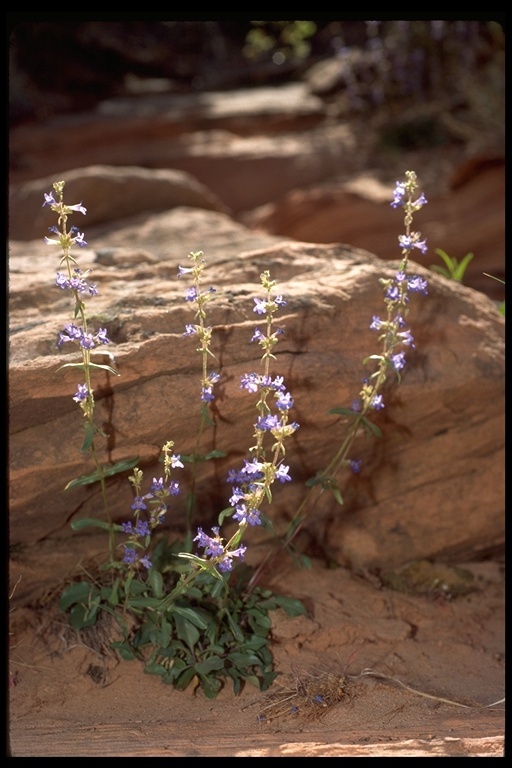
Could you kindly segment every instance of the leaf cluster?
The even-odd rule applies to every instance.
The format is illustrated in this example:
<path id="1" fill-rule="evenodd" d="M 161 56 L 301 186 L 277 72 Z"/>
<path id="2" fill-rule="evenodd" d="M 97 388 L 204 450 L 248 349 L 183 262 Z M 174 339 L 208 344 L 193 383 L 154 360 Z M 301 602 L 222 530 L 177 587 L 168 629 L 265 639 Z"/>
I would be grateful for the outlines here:
<path id="1" fill-rule="evenodd" d="M 126 579 L 104 573 L 99 581 L 85 580 L 70 584 L 62 593 L 59 604 L 61 611 L 68 612 L 71 625 L 78 631 L 96 625 L 103 611 L 114 617 L 120 632 L 119 639 L 112 639 L 111 645 L 124 660 L 143 660 L 146 673 L 159 676 L 163 682 L 181 691 L 192 685 L 201 690 L 207 698 L 215 698 L 224 685 L 230 681 L 235 694 L 240 693 L 245 682 L 250 682 L 262 691 L 267 690 L 276 677 L 270 645 L 271 637 L 271 611 L 281 608 L 292 616 L 304 614 L 306 608 L 297 600 L 277 595 L 268 590 L 257 587 L 249 594 L 245 591 L 250 569 L 242 564 L 230 574 L 229 590 L 226 581 L 203 570 L 180 595 L 179 584 L 185 572 L 183 562 L 176 554 L 180 547 L 161 541 L 153 552 L 153 566 L 147 573 L 146 582 L 137 577 Z M 174 589 L 179 596 L 170 604 L 166 598 Z"/>

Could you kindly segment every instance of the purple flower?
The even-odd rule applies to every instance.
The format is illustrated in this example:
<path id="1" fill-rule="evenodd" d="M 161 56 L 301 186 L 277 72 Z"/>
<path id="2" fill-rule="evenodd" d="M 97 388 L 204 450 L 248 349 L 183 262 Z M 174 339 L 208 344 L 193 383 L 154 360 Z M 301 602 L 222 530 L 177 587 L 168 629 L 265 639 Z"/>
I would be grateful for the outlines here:
<path id="1" fill-rule="evenodd" d="M 178 482 L 176 481 L 171 481 L 171 482 L 168 489 L 169 490 L 169 494 L 173 496 L 179 495 L 180 491 L 180 487 Z"/>
<path id="2" fill-rule="evenodd" d="M 233 514 L 233 518 L 241 522 L 245 522 L 252 526 L 261 525 L 260 517 L 261 513 L 259 509 L 247 509 L 246 505 L 244 503 L 237 505 L 235 513 Z"/>
<path id="3" fill-rule="evenodd" d="M 400 352 L 391 356 L 391 362 L 396 371 L 399 371 L 405 367 L 406 361 L 404 352 Z"/>
<path id="4" fill-rule="evenodd" d="M 418 237 L 405 235 L 399 235 L 399 242 L 402 249 L 409 250 L 415 248 L 420 249 L 422 253 L 426 253 L 428 249 L 426 241 L 420 241 Z"/>
<path id="5" fill-rule="evenodd" d="M 283 299 L 282 295 L 279 295 L 275 297 L 274 301 L 277 306 L 286 306 L 287 302 Z"/>
<path id="6" fill-rule="evenodd" d="M 45 200 L 42 206 L 43 207 L 47 205 L 55 205 L 57 204 L 54 198 L 53 193 L 54 192 L 50 192 L 49 194 L 44 193 L 44 196 Z"/>
<path id="7" fill-rule="evenodd" d="M 271 388 L 275 391 L 284 391 L 285 387 L 284 386 L 284 377 L 282 376 L 276 376 L 274 380 L 271 383 Z"/>
<path id="8" fill-rule="evenodd" d="M 360 472 L 362 465 L 362 460 L 349 460 L 349 465 L 351 469 L 354 474 L 358 474 Z"/>
<path id="9" fill-rule="evenodd" d="M 146 555 L 141 558 L 140 557 L 140 562 L 143 566 L 149 570 L 152 566 L 151 559 L 150 561 L 149 556 Z"/>
<path id="10" fill-rule="evenodd" d="M 269 431 L 278 427 L 280 423 L 279 419 L 277 415 L 269 415 L 265 416 L 260 416 L 257 421 L 256 428 L 262 431 Z"/>
<path id="11" fill-rule="evenodd" d="M 123 562 L 131 564 L 135 562 L 137 559 L 137 554 L 134 548 L 129 546 L 125 545 L 125 552 L 123 560 Z"/>
<path id="12" fill-rule="evenodd" d="M 150 530 L 148 522 L 139 520 L 136 525 L 135 530 L 135 534 L 140 537 L 144 537 L 150 534 Z"/>
<path id="13" fill-rule="evenodd" d="M 261 315 L 266 314 L 267 310 L 267 303 L 263 300 L 256 298 L 254 298 L 255 305 L 253 309 L 253 311 Z"/>
<path id="14" fill-rule="evenodd" d="M 147 508 L 146 503 L 145 505 L 144 497 L 136 496 L 133 503 L 130 507 L 134 510 L 146 510 Z"/>
<path id="15" fill-rule="evenodd" d="M 65 288 L 69 287 L 69 283 L 67 277 L 61 273 L 57 272 L 56 277 L 55 284 L 62 289 L 67 289 Z"/>
<path id="16" fill-rule="evenodd" d="M 239 557 L 242 561 L 247 548 L 246 546 L 242 546 L 237 549 L 226 553 L 225 556 L 221 562 L 219 562 L 218 567 L 221 572 L 231 571 L 233 567 L 233 557 Z"/>
<path id="17" fill-rule="evenodd" d="M 414 349 L 414 339 L 409 329 L 405 329 L 407 330 L 397 333 L 397 337 L 401 340 L 401 343 Z"/>
<path id="18" fill-rule="evenodd" d="M 162 477 L 159 479 L 153 478 L 153 481 L 150 488 L 150 493 L 154 495 L 155 494 L 160 491 L 163 490 L 164 486 L 164 482 Z"/>
<path id="19" fill-rule="evenodd" d="M 289 469 L 289 466 L 281 465 L 276 469 L 275 478 L 279 480 L 282 484 L 287 481 L 291 481 L 291 477 L 288 473 Z"/>
<path id="20" fill-rule="evenodd" d="M 192 287 L 187 289 L 185 297 L 186 302 L 187 301 L 192 302 L 196 300 L 198 296 L 198 293 L 195 287 Z"/>
<path id="21" fill-rule="evenodd" d="M 251 342 L 256 341 L 260 341 L 265 339 L 265 337 L 261 331 L 257 328 L 254 332 L 254 333 L 251 339 Z"/>
<path id="22" fill-rule="evenodd" d="M 111 342 L 110 341 L 107 336 L 107 329 L 105 328 L 99 328 L 98 332 L 96 337 L 98 342 L 104 344 L 108 344 Z"/>
<path id="23" fill-rule="evenodd" d="M 382 327 L 382 323 L 381 319 L 377 316 L 372 316 L 372 321 L 370 325 L 370 329 L 374 330 L 378 330 Z"/>
<path id="24" fill-rule="evenodd" d="M 294 401 L 290 393 L 284 392 L 280 392 L 277 398 L 276 402 L 276 406 L 282 410 L 286 410 L 290 409 L 293 405 Z"/>
<path id="25" fill-rule="evenodd" d="M 240 388 L 245 389 L 250 392 L 257 392 L 260 381 L 258 374 L 254 373 L 244 374 L 241 378 L 241 383 Z"/>
<path id="26" fill-rule="evenodd" d="M 378 394 L 374 395 L 371 401 L 371 407 L 375 410 L 379 410 L 385 407 L 383 402 L 382 395 Z"/>
<path id="27" fill-rule="evenodd" d="M 77 402 L 82 402 L 86 400 L 89 394 L 89 392 L 86 384 L 82 385 L 78 383 L 78 388 L 73 400 Z"/>
<path id="28" fill-rule="evenodd" d="M 191 336 L 197 333 L 197 329 L 195 325 L 190 324 L 186 324 L 185 329 L 186 327 L 186 329 L 183 335 L 186 336 Z"/>
<path id="29" fill-rule="evenodd" d="M 80 247 L 84 247 L 88 245 L 86 241 L 84 239 L 84 233 L 79 232 L 73 240 L 73 242 L 77 244 Z"/>
<path id="30" fill-rule="evenodd" d="M 67 206 L 70 210 L 74 211 L 78 211 L 85 215 L 87 211 L 85 207 L 84 207 L 81 202 L 80 204 L 70 205 L 72 206 Z"/>
<path id="31" fill-rule="evenodd" d="M 197 536 L 192 541 L 198 541 L 198 545 L 205 548 L 205 554 L 214 557 L 219 557 L 225 552 L 219 536 L 219 527 L 213 527 L 212 530 L 216 537 L 211 537 L 203 532 L 202 528 L 198 528 Z"/>
<path id="32" fill-rule="evenodd" d="M 403 200 L 406 190 L 404 182 L 397 182 L 393 194 L 394 198 L 391 204 L 392 207 L 396 208 L 404 204 L 404 200 Z"/>
<path id="33" fill-rule="evenodd" d="M 413 292 L 418 292 L 427 295 L 427 291 L 428 283 L 419 276 L 416 275 L 409 278 L 407 284 L 409 290 Z"/>
<path id="34" fill-rule="evenodd" d="M 393 301 L 398 301 L 400 298 L 400 291 L 397 285 L 390 285 L 387 289 L 386 294 L 386 298 L 387 298 Z"/>

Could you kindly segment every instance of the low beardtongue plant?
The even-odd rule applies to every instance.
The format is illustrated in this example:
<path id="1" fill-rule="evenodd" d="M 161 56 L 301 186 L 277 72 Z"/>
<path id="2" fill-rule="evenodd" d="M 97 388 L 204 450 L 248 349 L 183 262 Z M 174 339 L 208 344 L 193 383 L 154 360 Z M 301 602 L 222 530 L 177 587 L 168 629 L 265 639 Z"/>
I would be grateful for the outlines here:
<path id="1" fill-rule="evenodd" d="M 408 350 L 415 346 L 407 320 L 410 293 L 427 293 L 427 284 L 421 277 L 408 274 L 408 260 L 412 249 L 427 250 L 420 234 L 411 230 L 413 215 L 427 202 L 422 194 L 418 196 L 416 174 L 407 171 L 405 180 L 397 182 L 391 206 L 405 211 L 405 233 L 398 238 L 403 258 L 393 279 L 383 279 L 385 314 L 372 317 L 370 327 L 377 332 L 381 350 L 363 361 L 370 370 L 350 407 L 335 407 L 330 411 L 343 416 L 346 432 L 331 462 L 307 482 L 302 501 L 284 535 L 275 535 L 262 562 L 253 570 L 244 563 L 250 530 L 258 525 L 273 530 L 270 514 L 273 485 L 291 482 L 285 444 L 300 427 L 293 419 L 294 400 L 282 376 L 273 370 L 275 346 L 283 332 L 274 318 L 286 303 L 267 270 L 260 276 L 262 295 L 254 300 L 254 312 L 259 322 L 248 340 L 262 347 L 261 371 L 244 373 L 239 384 L 255 401 L 254 434 L 243 465 L 229 470 L 226 480 L 231 487 L 228 506 L 220 511 L 209 530 L 194 527 L 198 464 L 226 455 L 219 451 L 201 454 L 202 436 L 216 420 L 212 405 L 220 375 L 208 366 L 216 361 L 211 345 L 214 328 L 208 325 L 207 305 L 215 296 L 215 290 L 203 284 L 206 263 L 202 252 L 190 252 L 188 265 L 179 267 L 178 278 L 192 281 L 184 296 L 194 311 L 193 321 L 185 326 L 184 337 L 193 339 L 202 362 L 198 393 L 198 430 L 192 455 L 176 453 L 171 439 L 162 446 L 162 474 L 147 484 L 137 458 L 103 466 L 97 441 L 108 438 L 95 424 L 94 374 L 104 371 L 119 375 L 111 365 L 96 361 L 98 353 L 103 360 L 110 341 L 107 328 L 91 329 L 86 305 L 99 291 L 89 280 L 90 270 L 83 272 L 71 250 L 88 246 L 78 227 L 67 228 L 70 215 L 87 213 L 82 204 L 64 204 L 64 182 L 56 182 L 43 201 L 59 216 L 45 241 L 63 251 L 55 286 L 71 293 L 74 303 L 73 320 L 59 333 L 58 346 L 78 348 L 79 360 L 62 365 L 80 372 L 73 399 L 82 410 L 84 435 L 81 451 L 91 456 L 94 471 L 71 481 L 66 487 L 100 483 L 105 519 L 80 519 L 71 524 L 75 530 L 94 525 L 108 533 L 109 557 L 95 575 L 77 579 L 66 586 L 60 598 L 60 609 L 68 613 L 71 626 L 80 631 L 110 617 L 111 644 L 123 659 L 141 659 L 146 670 L 181 691 L 192 684 L 212 699 L 229 679 L 238 694 L 246 680 L 265 691 L 276 677 L 271 650 L 271 611 L 281 607 L 293 617 L 306 611 L 299 601 L 260 587 L 261 578 L 273 557 L 285 549 L 295 556 L 294 538 L 312 512 L 320 494 L 329 490 L 339 504 L 343 503 L 338 476 L 343 469 L 359 473 L 362 463 L 351 456 L 353 441 L 362 428 L 379 437 L 380 430 L 368 417 L 385 406 L 382 387 L 391 372 L 399 383 Z M 134 495 L 129 518 L 120 523 L 112 520 L 107 495 L 109 476 L 128 472 Z M 169 542 L 162 523 L 173 513 L 173 500 L 180 495 L 186 464 L 190 467 L 183 538 Z M 228 522 L 233 533 L 227 537 L 222 535 Z M 303 564 L 310 565 L 306 555 L 298 556 Z"/>

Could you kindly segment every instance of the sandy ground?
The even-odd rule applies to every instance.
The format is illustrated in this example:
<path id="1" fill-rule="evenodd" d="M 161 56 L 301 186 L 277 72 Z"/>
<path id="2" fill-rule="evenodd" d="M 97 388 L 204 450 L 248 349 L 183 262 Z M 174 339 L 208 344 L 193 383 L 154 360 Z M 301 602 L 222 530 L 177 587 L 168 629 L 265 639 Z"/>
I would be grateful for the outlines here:
<path id="1" fill-rule="evenodd" d="M 311 570 L 298 570 L 284 559 L 268 582 L 275 591 L 302 599 L 308 615 L 290 619 L 283 611 L 273 612 L 272 646 L 278 677 L 267 693 L 248 685 L 238 697 L 228 686 L 212 701 L 191 687 L 180 693 L 144 672 L 140 662 L 118 661 L 105 646 L 73 633 L 55 605 L 60 587 L 51 583 L 57 571 L 77 557 L 72 539 L 60 545 L 19 553 L 11 561 L 11 586 L 22 575 L 10 604 L 9 708 L 9 748 L 11 757 L 76 756 L 484 756 L 499 757 L 504 755 L 504 567 L 497 561 L 463 564 L 474 575 L 470 593 L 458 596 L 434 582 L 425 593 L 406 593 L 384 586 L 378 574 L 355 574 L 341 568 L 331 570 L 316 560 Z M 303 689 L 336 691 L 332 706 L 316 705 L 301 694 Z"/>

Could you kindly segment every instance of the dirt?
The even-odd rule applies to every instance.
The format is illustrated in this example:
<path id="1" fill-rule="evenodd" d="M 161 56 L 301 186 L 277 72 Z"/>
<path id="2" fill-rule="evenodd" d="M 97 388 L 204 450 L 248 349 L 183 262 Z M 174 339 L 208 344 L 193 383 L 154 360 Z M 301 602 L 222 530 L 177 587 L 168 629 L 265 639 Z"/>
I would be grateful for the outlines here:
<path id="1" fill-rule="evenodd" d="M 15 555 L 11 563 L 11 590 L 19 579 L 10 603 L 9 706 L 9 748 L 11 756 L 245 756 L 503 756 L 504 744 L 504 567 L 498 560 L 456 565 L 421 563 L 394 575 L 355 573 L 314 561 L 310 570 L 298 570 L 287 558 L 274 565 L 266 584 L 277 592 L 302 599 L 308 614 L 293 619 L 280 610 L 272 613 L 272 649 L 278 676 L 268 691 L 260 692 L 249 683 L 237 697 L 227 685 L 213 701 L 192 686 L 182 693 L 144 672 L 141 662 L 119 660 L 109 648 L 108 638 L 98 631 L 79 636 L 56 606 L 62 583 L 55 583 L 55 574 L 69 572 L 85 553 L 83 538 L 42 543 Z"/>

